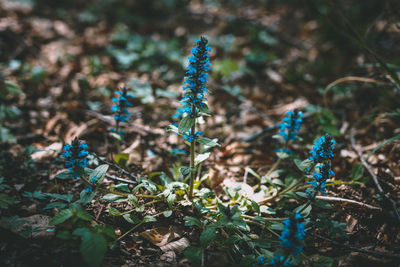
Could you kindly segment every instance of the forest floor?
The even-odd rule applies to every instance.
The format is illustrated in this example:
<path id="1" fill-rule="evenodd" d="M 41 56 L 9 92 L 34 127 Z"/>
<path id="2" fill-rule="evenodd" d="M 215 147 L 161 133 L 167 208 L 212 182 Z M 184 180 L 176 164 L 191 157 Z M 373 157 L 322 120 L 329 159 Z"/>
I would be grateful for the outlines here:
<path id="1" fill-rule="evenodd" d="M 115 126 L 111 111 L 113 92 L 125 85 L 134 95 L 129 121 L 122 125 L 125 135 L 121 150 L 130 156 L 125 165 L 131 175 L 121 172 L 121 167 L 110 167 L 108 174 L 131 181 L 130 189 L 134 188 L 135 177 L 144 177 L 159 183 L 159 171 L 173 178 L 180 166 L 188 165 L 188 148 L 179 137 L 166 131 L 167 126 L 176 121 L 172 116 L 179 107 L 186 61 L 195 42 L 200 36 L 207 36 L 212 48 L 210 59 L 213 65 L 209 84 L 208 104 L 212 114 L 201 127 L 208 138 L 217 138 L 221 146 L 213 148 L 209 157 L 201 166 L 202 186 L 208 188 L 223 201 L 229 200 L 225 188 L 235 182 L 245 183 L 253 187 L 259 183 L 253 172 L 263 177 L 278 159 L 275 150 L 281 147 L 276 137 L 282 116 L 294 109 L 302 110 L 305 115 L 300 133 L 301 140 L 291 145 L 291 149 L 300 159 L 307 159 L 316 137 L 329 133 L 337 142 L 332 167 L 335 174 L 326 196 L 332 209 L 314 208 L 316 212 L 342 225 L 347 237 L 331 235 L 321 230 L 310 233 L 303 252 L 309 258 L 324 256 L 333 259 L 336 266 L 400 266 L 400 224 L 395 210 L 400 204 L 400 145 L 399 86 L 374 57 L 345 34 L 346 28 L 333 6 L 323 15 L 315 11 L 318 7 L 274 1 L 258 6 L 241 1 L 237 4 L 214 1 L 179 3 L 184 1 L 155 1 L 151 4 L 141 1 L 109 1 L 34 1 L 1 1 L 0 6 L 0 67 L 3 80 L 14 83 L 22 91 L 1 97 L 0 174 L 4 179 L 0 186 L 2 193 L 14 199 L 0 210 L 0 266 L 84 266 L 78 247 L 69 247 L 51 231 L 32 230 L 27 234 L 15 225 L 15 220 L 36 220 L 45 225 L 61 209 L 49 206 L 44 193 L 71 195 L 76 200 L 84 186 L 79 180 L 54 178 L 64 167 L 62 148 L 77 136 L 88 144 L 89 150 L 108 162 L 112 162 L 116 153 L 116 142 L 108 129 Z M 161 238 L 168 238 L 165 233 L 187 238 L 191 244 L 199 244 L 199 229 L 185 225 L 184 216 L 195 216 L 190 206 L 176 205 L 171 216 L 158 216 L 158 221 L 142 224 L 124 238 L 119 247 L 106 253 L 102 266 L 191 266 L 181 252 L 169 259 L 152 238 L 142 233 L 156 229 Z M 383 8 L 375 13 L 384 14 L 369 24 L 364 38 L 375 41 L 369 47 L 389 62 L 397 62 L 392 55 L 400 55 L 398 27 Z M 129 203 L 100 200 L 100 195 L 85 207 L 98 224 L 110 225 L 119 237 L 133 226 L 120 216 L 109 216 L 112 210 L 126 211 L 132 207 Z M 211 246 L 205 256 L 206 266 L 228 266 L 229 262 L 222 251 Z M 168 204 L 155 202 L 147 205 L 144 215 L 158 215 L 168 208 Z M 292 161 L 281 164 L 282 171 L 296 169 Z M 267 204 L 273 208 L 284 205 L 281 199 Z M 103 184 L 111 186 L 119 182 L 106 177 Z M 98 159 L 92 157 L 89 163 L 95 165 Z M 354 24 L 352 30 L 366 29 Z M 175 152 L 184 148 L 186 156 Z M 289 199 L 287 205 L 294 205 L 295 200 Z M 150 201 L 140 198 L 141 204 Z"/>

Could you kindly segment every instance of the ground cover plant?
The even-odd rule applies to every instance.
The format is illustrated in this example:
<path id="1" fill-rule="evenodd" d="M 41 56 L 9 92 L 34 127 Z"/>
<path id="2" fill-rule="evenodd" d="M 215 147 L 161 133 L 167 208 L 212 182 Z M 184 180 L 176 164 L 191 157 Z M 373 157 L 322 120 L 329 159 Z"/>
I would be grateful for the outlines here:
<path id="1" fill-rule="evenodd" d="M 174 1 L 46 1 L 4 1 L 0 2 L 0 230 L 0 266 L 341 266 L 398 266 L 400 262 L 399 130 L 400 115 L 399 20 L 397 1 Z"/>

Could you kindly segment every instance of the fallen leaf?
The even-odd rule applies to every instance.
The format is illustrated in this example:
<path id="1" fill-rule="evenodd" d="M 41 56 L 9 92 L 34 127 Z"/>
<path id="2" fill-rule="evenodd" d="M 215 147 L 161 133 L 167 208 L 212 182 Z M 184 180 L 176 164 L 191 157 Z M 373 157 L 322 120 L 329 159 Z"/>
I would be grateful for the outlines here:
<path id="1" fill-rule="evenodd" d="M 161 228 L 156 228 L 149 230 L 143 231 L 145 232 L 140 233 L 140 235 L 148 240 L 153 244 L 159 247 L 163 247 L 164 246 L 171 241 L 175 239 L 181 237 L 170 228 L 164 227 L 159 227 Z"/>
<path id="2" fill-rule="evenodd" d="M 169 243 L 164 246 L 160 247 L 161 250 L 165 252 L 170 251 L 178 252 L 179 253 L 186 249 L 190 244 L 189 240 L 186 238 L 184 237 L 176 241 Z"/>

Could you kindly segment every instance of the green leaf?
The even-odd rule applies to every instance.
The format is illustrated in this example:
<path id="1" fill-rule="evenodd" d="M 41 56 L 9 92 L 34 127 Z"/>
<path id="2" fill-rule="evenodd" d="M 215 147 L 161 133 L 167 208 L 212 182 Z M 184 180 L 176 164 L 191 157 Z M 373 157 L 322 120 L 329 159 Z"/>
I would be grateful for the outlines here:
<path id="1" fill-rule="evenodd" d="M 190 174 L 190 167 L 184 166 L 183 166 L 179 168 L 180 173 L 185 176 L 189 174 Z"/>
<path id="2" fill-rule="evenodd" d="M 171 193 L 171 194 L 168 195 L 167 200 L 169 207 L 171 208 L 176 199 L 176 194 Z"/>
<path id="3" fill-rule="evenodd" d="M 325 125 L 323 126 L 322 127 L 322 131 L 329 134 L 334 137 L 340 137 L 341 135 L 341 134 L 339 130 L 336 126 L 330 125 Z"/>
<path id="4" fill-rule="evenodd" d="M 251 200 L 252 207 L 257 214 L 260 214 L 260 207 L 258 203 L 253 200 Z"/>
<path id="5" fill-rule="evenodd" d="M 56 214 L 50 222 L 49 224 L 52 225 L 56 225 L 64 222 L 70 218 L 74 215 L 74 213 L 72 209 L 65 209 Z"/>
<path id="6" fill-rule="evenodd" d="M 283 159 L 289 158 L 290 156 L 291 155 L 285 152 L 279 151 L 281 152 L 276 152 L 276 153 L 278 157 L 278 158 Z"/>
<path id="7" fill-rule="evenodd" d="M 363 165 L 361 164 L 357 164 L 353 166 L 351 173 L 352 177 L 352 181 L 356 181 L 363 177 L 364 169 Z"/>
<path id="8" fill-rule="evenodd" d="M 130 223 L 135 225 L 141 222 L 141 221 L 136 215 L 132 214 L 124 214 L 123 217 L 126 221 Z"/>
<path id="9" fill-rule="evenodd" d="M 143 222 L 156 222 L 157 221 L 156 217 L 148 215 L 143 218 Z"/>
<path id="10" fill-rule="evenodd" d="M 304 208 L 304 206 L 309 205 L 299 214 L 302 215 L 302 217 L 306 217 L 310 214 L 312 207 L 312 205 L 310 205 L 307 203 L 304 204 L 300 206 L 295 209 L 295 212 L 298 212 Z"/>
<path id="11" fill-rule="evenodd" d="M 43 209 L 43 210 L 50 209 L 54 208 L 61 209 L 65 208 L 67 205 L 66 203 L 60 202 L 54 202 L 47 204 Z M 0 201 L 1 203 L 1 198 Z"/>
<path id="12" fill-rule="evenodd" d="M 105 200 L 111 202 L 120 202 L 125 200 L 126 198 L 126 197 L 110 193 L 111 194 L 108 194 L 102 197 L 101 200 Z"/>
<path id="13" fill-rule="evenodd" d="M 203 105 L 199 105 L 198 107 L 199 111 L 204 113 L 206 114 L 210 114 L 210 111 L 208 106 L 206 105 L 208 104 L 203 103 Z"/>
<path id="14" fill-rule="evenodd" d="M 125 166 L 129 159 L 129 154 L 127 153 L 120 153 L 115 156 L 114 160 L 117 164 L 121 166 Z"/>
<path id="15" fill-rule="evenodd" d="M 136 207 L 140 206 L 139 205 L 139 203 L 137 197 L 131 194 L 128 196 L 128 201 Z"/>
<path id="16" fill-rule="evenodd" d="M 98 166 L 97 168 L 93 170 L 90 176 L 93 177 L 97 177 L 96 182 L 97 185 L 99 185 L 103 180 L 106 174 L 109 167 L 109 165 L 105 164 Z"/>
<path id="17" fill-rule="evenodd" d="M 294 162 L 299 169 L 303 172 L 307 172 L 309 170 L 313 163 L 313 161 L 308 159 L 301 161 L 301 160 L 297 158 L 293 160 L 295 161 Z"/>
<path id="18" fill-rule="evenodd" d="M 166 127 L 166 129 L 168 132 L 172 132 L 179 135 L 179 131 L 178 127 L 177 127 L 174 125 L 170 125 Z"/>
<path id="19" fill-rule="evenodd" d="M 87 204 L 91 202 L 94 198 L 96 195 L 96 191 L 88 192 L 85 191 L 87 190 L 82 190 L 80 194 L 80 200 L 78 202 L 83 204 Z"/>
<path id="20" fill-rule="evenodd" d="M 119 184 L 111 187 L 117 189 L 118 189 L 123 192 L 130 193 L 130 190 L 128 184 Z"/>
<path id="21" fill-rule="evenodd" d="M 92 221 L 93 219 L 90 214 L 89 215 L 86 211 L 82 210 L 79 210 L 79 208 L 76 212 L 76 216 L 81 219 L 87 221 Z"/>
<path id="22" fill-rule="evenodd" d="M 69 171 L 63 171 L 59 173 L 55 176 L 55 178 L 62 179 L 68 179 L 72 178 L 72 174 L 71 171 L 67 170 Z"/>
<path id="23" fill-rule="evenodd" d="M 166 217 L 166 218 L 171 216 L 173 212 L 172 210 L 168 210 L 163 212 L 164 217 Z"/>
<path id="24" fill-rule="evenodd" d="M 216 236 L 216 229 L 214 228 L 207 228 L 201 233 L 200 238 L 201 247 L 206 248 L 215 240 Z"/>
<path id="25" fill-rule="evenodd" d="M 109 209 L 109 215 L 112 216 L 121 216 L 122 214 L 120 211 L 115 208 L 111 207 Z"/>
<path id="26" fill-rule="evenodd" d="M 12 95 L 20 94 L 24 93 L 23 92 L 19 87 L 18 85 L 14 83 L 9 81 L 5 81 L 5 87 L 7 92 Z"/>
<path id="27" fill-rule="evenodd" d="M 314 204 L 318 207 L 325 209 L 332 209 L 332 206 L 327 202 L 322 200 L 316 199 L 315 199 L 313 204 Z"/>
<path id="28" fill-rule="evenodd" d="M 215 141 L 211 139 L 204 137 L 200 137 L 196 139 L 198 143 L 202 144 L 209 147 L 220 146 L 220 144 L 219 144 Z"/>
<path id="29" fill-rule="evenodd" d="M 191 226 L 195 225 L 199 227 L 200 228 L 204 227 L 203 226 L 203 225 L 200 220 L 197 220 L 199 219 L 193 217 L 187 216 L 188 217 L 184 217 L 186 227 L 187 226 Z"/>
<path id="30" fill-rule="evenodd" d="M 202 249 L 196 247 L 190 246 L 184 250 L 184 255 L 189 261 L 191 263 L 195 266 L 199 266 L 201 265 L 202 257 L 202 253 L 203 253 Z"/>
<path id="31" fill-rule="evenodd" d="M 263 205 L 264 206 L 260 206 L 260 211 L 261 213 L 270 214 L 274 214 L 276 213 L 274 209 L 270 207 Z"/>
<path id="32" fill-rule="evenodd" d="M 208 153 L 198 154 L 195 159 L 195 164 L 196 166 L 207 159 L 210 155 L 212 153 L 208 152 L 206 152 Z"/>
<path id="33" fill-rule="evenodd" d="M 98 233 L 91 233 L 91 235 L 87 238 L 83 238 L 80 246 L 80 250 L 83 258 L 86 263 L 90 266 L 99 266 L 103 260 L 104 257 L 107 250 L 107 242 L 103 235 L 102 235 Z"/>
<path id="34" fill-rule="evenodd" d="M 180 122 L 178 128 L 180 134 L 186 134 L 186 132 L 194 126 L 195 122 L 195 118 L 189 117 L 191 116 L 185 116 Z"/>

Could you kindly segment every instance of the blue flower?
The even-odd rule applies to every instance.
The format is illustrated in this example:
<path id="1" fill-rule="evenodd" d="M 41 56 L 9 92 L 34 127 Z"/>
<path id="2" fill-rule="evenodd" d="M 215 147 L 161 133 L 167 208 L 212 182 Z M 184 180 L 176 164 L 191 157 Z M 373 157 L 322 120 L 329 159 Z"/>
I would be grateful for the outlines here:
<path id="1" fill-rule="evenodd" d="M 327 161 L 320 165 L 316 166 L 315 170 L 318 170 L 318 172 L 314 172 L 313 175 L 314 180 L 313 180 L 307 183 L 311 183 L 315 190 L 321 192 L 322 196 L 326 194 L 326 188 L 327 180 L 334 176 L 335 175 L 333 171 L 331 170 L 331 166 L 329 161 Z M 308 190 L 306 191 L 310 194 L 311 192 Z"/>
<path id="2" fill-rule="evenodd" d="M 93 191 L 93 190 L 96 186 L 96 184 L 97 176 L 93 176 L 92 178 L 91 176 L 89 183 L 90 181 L 90 187 L 86 188 L 85 191 L 87 193 L 89 193 Z"/>
<path id="3" fill-rule="evenodd" d="M 310 151 L 311 155 L 309 159 L 314 161 L 316 163 L 320 163 L 326 160 L 328 160 L 332 159 L 334 155 L 333 152 L 334 147 L 335 149 L 336 142 L 330 135 L 326 134 L 325 135 L 321 137 L 315 142 L 312 150 Z"/>
<path id="4" fill-rule="evenodd" d="M 66 160 L 65 165 L 70 171 L 72 175 L 72 176 L 75 180 L 81 176 L 77 173 L 79 168 L 83 169 L 87 166 L 87 161 L 86 157 L 88 156 L 88 151 L 85 150 L 88 148 L 87 144 L 77 138 L 76 138 L 72 141 L 71 145 L 67 144 L 63 147 L 64 151 L 62 155 L 65 159 Z"/>
<path id="5" fill-rule="evenodd" d="M 284 229 L 280 237 L 280 244 L 284 246 L 288 252 L 294 256 L 297 256 L 298 253 L 303 251 L 302 247 L 305 234 L 305 229 L 303 224 L 298 221 L 303 218 L 300 214 L 296 213 L 290 216 L 289 219 L 283 221 Z"/>
<path id="6" fill-rule="evenodd" d="M 287 258 L 286 261 L 284 256 L 275 256 L 274 259 L 269 262 L 270 265 L 278 267 L 291 267 L 292 265 L 292 264 Z"/>
<path id="7" fill-rule="evenodd" d="M 265 263 L 265 258 L 263 257 L 259 257 L 257 261 L 257 264 L 261 264 L 261 265 Z"/>
<path id="8" fill-rule="evenodd" d="M 189 64 L 185 75 L 183 91 L 184 90 L 182 102 L 185 107 L 177 112 L 182 113 L 186 113 L 192 117 L 197 117 L 198 112 L 197 108 L 203 106 L 206 99 L 205 95 L 208 91 L 206 87 L 208 83 L 208 71 L 210 70 L 211 64 L 209 60 L 209 53 L 211 49 L 208 45 L 208 38 L 202 37 L 195 43 L 197 43 L 196 47 L 191 50 L 193 56 L 189 57 Z"/>
<path id="9" fill-rule="evenodd" d="M 112 111 L 117 112 L 114 116 L 115 120 L 118 122 L 126 122 L 127 119 L 130 114 L 127 109 L 128 107 L 132 107 L 132 105 L 128 100 L 128 98 L 133 98 L 134 96 L 128 93 L 128 89 L 124 87 L 120 90 L 122 91 L 115 91 L 115 94 L 120 94 L 119 98 L 115 97 L 111 100 L 116 104 L 112 106 Z"/>
<path id="10" fill-rule="evenodd" d="M 187 152 L 183 149 L 174 149 L 170 150 L 170 153 L 174 155 L 174 156 L 179 155 L 185 155 L 186 153 Z"/>
<path id="11" fill-rule="evenodd" d="M 282 119 L 283 121 L 284 122 L 280 124 L 280 131 L 279 133 L 285 140 L 287 142 L 291 140 L 296 140 L 301 126 L 302 120 L 304 116 L 302 112 L 295 109 L 294 111 L 290 111 L 286 113 L 286 116 Z"/>
<path id="12" fill-rule="evenodd" d="M 186 134 L 184 134 L 182 138 L 184 140 L 188 140 L 186 141 L 191 142 L 196 139 L 201 135 L 204 133 L 201 131 L 196 131 L 194 135 L 192 135 L 190 130 L 188 130 Z"/>

